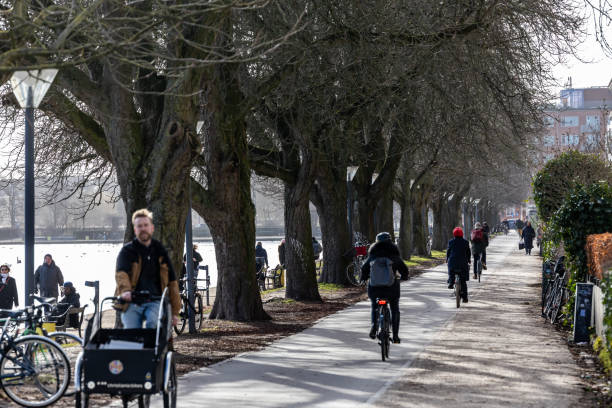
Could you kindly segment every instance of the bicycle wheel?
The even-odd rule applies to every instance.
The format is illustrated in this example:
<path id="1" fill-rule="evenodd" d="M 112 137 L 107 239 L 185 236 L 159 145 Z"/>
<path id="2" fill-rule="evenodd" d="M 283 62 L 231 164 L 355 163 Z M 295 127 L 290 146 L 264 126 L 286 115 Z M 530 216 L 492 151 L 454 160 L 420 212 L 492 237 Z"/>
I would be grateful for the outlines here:
<path id="1" fill-rule="evenodd" d="M 187 299 L 183 298 L 182 297 L 182 302 L 181 311 L 179 315 L 179 321 L 178 321 L 176 326 L 174 326 L 174 330 L 177 335 L 180 335 L 184 330 L 187 323 L 188 316 L 188 312 L 187 307 L 188 309 Z"/>
<path id="2" fill-rule="evenodd" d="M 391 321 L 389 309 L 387 305 L 384 310 L 385 332 L 386 334 L 385 339 L 386 345 L 385 350 L 385 354 L 387 359 L 389 358 L 390 340 L 390 332 L 391 334 L 390 325 L 390 321 Z"/>
<path id="3" fill-rule="evenodd" d="M 177 408 L 177 393 L 178 385 L 176 375 L 176 371 L 175 362 L 172 360 L 169 374 L 168 383 L 167 389 L 163 389 L 163 404 L 164 408 Z"/>
<path id="4" fill-rule="evenodd" d="M 143 394 L 138 396 L 138 408 L 148 408 L 150 405 L 150 394 Z"/>
<path id="5" fill-rule="evenodd" d="M 74 368 L 79 355 L 83 349 L 82 346 L 82 339 L 74 334 L 63 332 L 54 332 L 48 334 L 48 337 L 60 345 L 62 349 L 66 354 L 70 363 L 71 378 L 75 378 Z M 69 396 L 74 395 L 76 391 L 73 383 L 70 383 L 64 395 Z"/>
<path id="6" fill-rule="evenodd" d="M 349 282 L 353 285 L 357 286 L 361 286 L 359 281 L 360 275 L 360 271 L 357 267 L 356 262 L 352 262 L 347 266 L 346 271 L 346 275 Z"/>
<path id="7" fill-rule="evenodd" d="M 458 308 L 460 307 L 461 299 L 461 281 L 458 274 L 456 274 L 454 289 L 455 293 L 456 301 L 456 307 Z"/>
<path id="8" fill-rule="evenodd" d="M 10 344 L 0 361 L 0 383 L 7 396 L 17 404 L 27 407 L 45 407 L 55 402 L 64 395 L 70 381 L 70 364 L 66 355 L 58 344 L 45 337 L 34 335 L 29 335 L 18 339 Z"/>
<path id="9" fill-rule="evenodd" d="M 558 316 L 559 311 L 560 311 L 563 299 L 563 297 L 564 291 L 562 286 L 558 291 L 555 296 L 555 298 L 553 301 L 553 306 L 551 310 L 550 322 L 553 323 L 555 322 Z"/>
<path id="10" fill-rule="evenodd" d="M 204 318 L 203 317 L 203 310 L 204 312 L 202 296 L 198 293 L 195 296 L 194 301 L 195 305 L 195 322 L 196 330 L 200 330 L 202 326 Z"/>

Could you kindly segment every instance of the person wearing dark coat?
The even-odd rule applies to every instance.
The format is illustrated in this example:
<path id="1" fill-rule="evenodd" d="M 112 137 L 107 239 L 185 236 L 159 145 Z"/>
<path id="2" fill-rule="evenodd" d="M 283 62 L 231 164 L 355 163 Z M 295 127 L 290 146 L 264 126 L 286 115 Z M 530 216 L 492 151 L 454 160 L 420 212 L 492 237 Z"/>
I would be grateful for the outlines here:
<path id="1" fill-rule="evenodd" d="M 390 306 L 392 318 L 393 342 L 400 343 L 399 333 L 400 315 L 399 305 L 400 291 L 400 286 L 398 278 L 398 272 L 400 280 L 407 280 L 409 277 L 409 272 L 407 266 L 401 258 L 398 247 L 392 242 L 390 234 L 386 232 L 381 232 L 376 237 L 376 242 L 368 249 L 368 257 L 363 264 L 361 271 L 361 276 L 360 280 L 364 282 L 368 280 L 370 276 L 371 263 L 377 258 L 382 257 L 389 258 L 392 263 L 392 267 L 396 274 L 396 279 L 394 284 L 389 287 L 373 287 L 368 284 L 368 296 L 371 301 L 371 329 L 369 335 L 373 340 L 376 336 L 377 327 L 376 302 L 376 298 L 383 298 L 388 300 Z"/>
<path id="2" fill-rule="evenodd" d="M 469 265 L 471 261 L 471 252 L 469 242 L 463 238 L 463 229 L 457 226 L 453 231 L 454 238 L 448 242 L 446 257 L 446 261 L 448 265 L 448 273 L 449 277 L 448 284 L 448 288 L 451 289 L 454 287 L 455 275 L 459 274 L 462 287 L 462 297 L 464 302 L 468 302 L 468 293 L 467 282 L 469 279 Z"/>
<path id="3" fill-rule="evenodd" d="M 278 247 L 279 261 L 280 264 L 284 269 L 286 257 L 286 248 L 285 239 L 283 239 Z"/>
<path id="4" fill-rule="evenodd" d="M 63 284 L 64 292 L 64 296 L 60 299 L 56 308 L 52 311 L 52 316 L 56 315 L 60 315 L 66 312 L 69 307 L 80 308 L 80 295 L 76 291 L 76 290 L 71 282 L 68 281 Z M 69 317 L 69 326 L 74 328 L 78 328 L 79 324 L 79 316 L 76 314 L 71 314 Z M 64 325 L 65 321 L 65 316 L 61 316 L 63 317 L 58 318 L 56 323 L 59 325 Z"/>
<path id="5" fill-rule="evenodd" d="M 524 248 L 526 252 L 526 256 L 531 254 L 531 250 L 533 247 L 533 239 L 534 239 L 536 235 L 535 231 L 531 225 L 531 221 L 528 221 L 522 232 L 522 237 L 524 241 Z"/>
<path id="6" fill-rule="evenodd" d="M 35 287 L 39 289 L 41 297 L 52 297 L 57 299 L 59 292 L 58 288 L 64 284 L 64 279 L 61 270 L 55 263 L 50 254 L 46 254 L 44 257 L 44 263 L 37 268 L 35 272 L 34 279 Z"/>
<path id="7" fill-rule="evenodd" d="M 2 264 L 0 267 L 0 309 L 12 309 L 14 305 L 15 307 L 19 307 L 18 294 L 15 279 L 9 276 L 10 270 L 10 266 L 7 264 Z"/>

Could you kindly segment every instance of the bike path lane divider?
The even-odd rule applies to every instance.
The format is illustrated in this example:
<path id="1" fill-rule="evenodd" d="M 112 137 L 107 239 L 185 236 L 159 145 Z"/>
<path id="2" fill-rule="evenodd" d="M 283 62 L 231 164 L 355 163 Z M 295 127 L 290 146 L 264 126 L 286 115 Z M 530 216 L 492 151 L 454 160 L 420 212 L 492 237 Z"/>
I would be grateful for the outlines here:
<path id="1" fill-rule="evenodd" d="M 445 264 L 426 271 L 421 275 L 401 284 L 402 297 L 400 302 L 401 318 L 400 335 L 402 344 L 392 344 L 389 361 L 381 362 L 379 343 L 368 337 L 370 322 L 370 301 L 360 302 L 348 308 L 323 318 L 311 327 L 299 333 L 279 340 L 259 351 L 243 353 L 232 358 L 187 374 L 179 379 L 178 405 L 182 408 L 201 407 L 203 403 L 219 406 L 260 407 L 290 407 L 317 406 L 352 407 L 366 403 L 396 380 L 418 355 L 435 339 L 437 334 L 456 314 L 457 310 L 446 286 L 447 270 Z M 162 407 L 161 398 L 153 398 L 151 407 Z"/>

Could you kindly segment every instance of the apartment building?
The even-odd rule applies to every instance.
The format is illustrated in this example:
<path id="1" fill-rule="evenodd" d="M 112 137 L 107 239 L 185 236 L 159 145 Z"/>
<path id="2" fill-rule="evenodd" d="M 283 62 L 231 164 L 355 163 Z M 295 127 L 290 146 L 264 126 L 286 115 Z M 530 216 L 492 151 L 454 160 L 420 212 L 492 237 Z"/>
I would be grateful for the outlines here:
<path id="1" fill-rule="evenodd" d="M 540 165 L 551 159 L 560 153 L 567 150 L 576 150 L 589 153 L 597 153 L 608 158 L 610 143 L 610 131 L 612 124 L 610 114 L 612 107 L 612 91 L 607 87 L 592 87 L 577 89 L 565 89 L 560 92 L 559 104 L 553 109 L 547 110 L 544 117 L 545 127 L 541 136 L 539 150 L 537 159 Z"/>

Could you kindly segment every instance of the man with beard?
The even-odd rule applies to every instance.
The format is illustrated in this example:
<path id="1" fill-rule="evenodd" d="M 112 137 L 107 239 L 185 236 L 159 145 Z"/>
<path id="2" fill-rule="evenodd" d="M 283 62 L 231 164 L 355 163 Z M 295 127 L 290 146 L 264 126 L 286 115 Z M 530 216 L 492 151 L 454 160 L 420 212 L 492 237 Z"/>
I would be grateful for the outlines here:
<path id="1" fill-rule="evenodd" d="M 124 245 L 117 258 L 116 272 L 115 276 L 116 282 L 115 296 L 119 296 L 127 303 L 115 305 L 122 311 L 121 319 L 124 329 L 141 328 L 144 322 L 146 328 L 156 328 L 160 304 L 160 300 L 150 300 L 140 304 L 132 303 L 132 291 L 147 291 L 153 296 L 161 296 L 164 289 L 168 288 L 168 294 L 172 308 L 173 324 L 177 323 L 181 305 L 177 279 L 167 252 L 163 245 L 152 237 L 154 231 L 153 214 L 145 208 L 134 212 L 132 219 L 135 238 L 130 242 Z"/>

